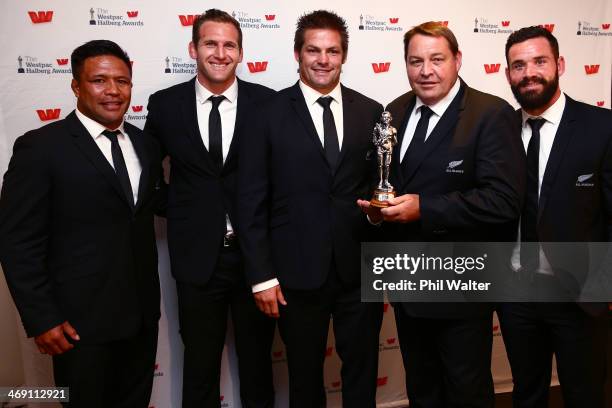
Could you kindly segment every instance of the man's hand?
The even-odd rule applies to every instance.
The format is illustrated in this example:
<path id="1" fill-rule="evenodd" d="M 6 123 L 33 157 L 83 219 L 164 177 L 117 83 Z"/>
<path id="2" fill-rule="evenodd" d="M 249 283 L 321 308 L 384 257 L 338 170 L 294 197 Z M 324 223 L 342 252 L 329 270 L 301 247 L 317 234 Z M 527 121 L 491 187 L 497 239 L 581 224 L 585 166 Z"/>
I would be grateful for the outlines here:
<path id="1" fill-rule="evenodd" d="M 391 206 L 381 209 L 381 211 L 384 221 L 404 223 L 412 222 L 420 219 L 420 210 L 419 195 L 411 194 L 407 194 L 389 199 L 388 202 Z"/>
<path id="2" fill-rule="evenodd" d="M 270 288 L 253 294 L 254 296 L 257 307 L 265 314 L 270 317 L 275 318 L 280 318 L 278 303 L 282 304 L 283 306 L 287 305 L 281 290 L 280 285 L 275 286 Z"/>
<path id="3" fill-rule="evenodd" d="M 369 220 L 372 224 L 378 224 L 383 221 L 383 216 L 379 207 L 372 206 L 370 202 L 362 199 L 358 199 L 357 202 L 358 205 L 364 213 L 368 216 Z"/>
<path id="4" fill-rule="evenodd" d="M 35 342 L 39 350 L 43 354 L 56 355 L 61 354 L 73 348 L 75 346 L 67 340 L 65 335 L 69 335 L 72 340 L 77 341 L 81 339 L 75 330 L 67 321 L 35 337 Z"/>

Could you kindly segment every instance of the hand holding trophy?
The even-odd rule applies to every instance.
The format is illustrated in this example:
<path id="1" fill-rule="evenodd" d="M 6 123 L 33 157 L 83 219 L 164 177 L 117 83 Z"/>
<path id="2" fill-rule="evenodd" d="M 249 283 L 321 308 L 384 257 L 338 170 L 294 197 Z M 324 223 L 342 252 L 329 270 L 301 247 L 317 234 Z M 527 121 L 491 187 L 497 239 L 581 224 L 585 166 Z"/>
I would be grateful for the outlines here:
<path id="1" fill-rule="evenodd" d="M 375 207 L 383 208 L 388 206 L 387 200 L 391 198 L 395 197 L 395 191 L 393 187 L 389 182 L 389 174 L 392 157 L 393 148 L 397 143 L 397 131 L 394 127 L 390 125 L 392 117 L 388 111 L 384 111 L 381 115 L 381 122 L 376 124 L 373 133 L 373 142 L 376 147 L 377 153 L 378 172 L 379 180 L 378 184 L 370 201 L 371 205 Z"/>

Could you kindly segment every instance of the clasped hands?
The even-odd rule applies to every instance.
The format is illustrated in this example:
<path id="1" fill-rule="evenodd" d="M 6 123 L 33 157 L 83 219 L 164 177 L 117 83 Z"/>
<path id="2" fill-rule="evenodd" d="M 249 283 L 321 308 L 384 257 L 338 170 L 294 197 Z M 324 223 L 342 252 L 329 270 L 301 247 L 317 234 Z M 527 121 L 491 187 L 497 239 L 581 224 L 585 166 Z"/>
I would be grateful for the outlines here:
<path id="1" fill-rule="evenodd" d="M 383 221 L 391 222 L 406 223 L 412 222 L 420 219 L 420 210 L 419 195 L 413 194 L 405 194 L 400 196 L 392 198 L 388 200 L 389 206 L 384 208 L 374 207 L 369 201 L 358 199 L 357 203 L 364 213 L 367 214 L 371 223 L 377 224 Z"/>

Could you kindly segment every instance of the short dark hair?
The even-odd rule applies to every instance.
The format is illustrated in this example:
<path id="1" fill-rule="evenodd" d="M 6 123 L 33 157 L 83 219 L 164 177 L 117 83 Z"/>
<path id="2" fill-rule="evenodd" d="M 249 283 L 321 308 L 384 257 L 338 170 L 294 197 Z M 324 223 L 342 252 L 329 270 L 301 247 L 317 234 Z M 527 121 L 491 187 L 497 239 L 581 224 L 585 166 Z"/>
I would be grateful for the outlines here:
<path id="1" fill-rule="evenodd" d="M 428 21 L 414 27 L 404 34 L 404 60 L 407 60 L 409 43 L 414 36 L 418 34 L 431 37 L 442 37 L 446 39 L 453 55 L 457 56 L 459 49 L 458 42 L 454 34 L 446 25 L 433 21 Z"/>
<path id="2" fill-rule="evenodd" d="M 511 34 L 506 42 L 506 64 L 509 64 L 508 57 L 508 53 L 510 52 L 510 48 L 515 44 L 521 43 L 524 41 L 530 40 L 533 38 L 538 38 L 543 37 L 547 39 L 556 61 L 559 59 L 559 43 L 553 34 L 543 27 L 537 26 L 532 26 L 530 27 L 524 27 L 519 30 L 517 30 Z"/>
<path id="3" fill-rule="evenodd" d="M 304 45 L 305 39 L 305 31 L 311 29 L 329 29 L 339 32 L 341 39 L 341 45 L 345 59 L 348 51 L 348 43 L 349 39 L 348 28 L 345 20 L 333 12 L 325 10 L 318 10 L 307 14 L 302 15 L 298 20 L 296 26 L 296 30 L 294 38 L 294 51 L 299 53 Z"/>
<path id="4" fill-rule="evenodd" d="M 124 62 L 129 69 L 130 77 L 132 76 L 132 65 L 128 55 L 119 45 L 112 41 L 108 40 L 92 40 L 76 48 L 71 55 L 71 65 L 73 78 L 78 81 L 81 72 L 86 59 L 99 56 L 108 55 L 115 56 Z"/>
<path id="5" fill-rule="evenodd" d="M 228 23 L 233 25 L 238 32 L 238 46 L 241 51 L 242 49 L 242 33 L 240 23 L 236 19 L 226 12 L 215 8 L 206 10 L 204 14 L 197 16 L 194 21 L 192 31 L 192 42 L 197 47 L 200 35 L 200 28 L 205 22 L 210 21 L 221 23 Z"/>

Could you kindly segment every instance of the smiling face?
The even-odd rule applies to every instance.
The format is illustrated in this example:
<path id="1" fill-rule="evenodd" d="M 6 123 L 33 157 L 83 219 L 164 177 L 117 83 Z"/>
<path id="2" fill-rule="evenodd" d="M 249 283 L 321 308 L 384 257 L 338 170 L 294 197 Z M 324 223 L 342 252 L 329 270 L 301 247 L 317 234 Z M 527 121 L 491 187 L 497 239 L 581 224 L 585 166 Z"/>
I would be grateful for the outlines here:
<path id="1" fill-rule="evenodd" d="M 129 69 L 125 62 L 113 55 L 103 55 L 87 58 L 84 62 L 78 79 L 73 79 L 71 85 L 73 91 L 77 99 L 77 107 L 83 114 L 110 129 L 114 130 L 120 126 L 130 103 L 132 83 Z"/>
<path id="2" fill-rule="evenodd" d="M 323 94 L 327 94 L 333 90 L 339 82 L 342 64 L 343 64 L 347 56 L 343 53 L 340 33 L 334 30 L 328 29 L 307 29 L 304 34 L 304 43 L 299 52 L 296 51 L 294 55 L 299 64 L 299 68 L 300 78 L 305 84 Z"/>
<path id="3" fill-rule="evenodd" d="M 416 34 L 410 40 L 407 51 L 406 60 L 408 79 L 413 91 L 426 105 L 433 105 L 445 97 L 458 79 L 458 73 L 461 66 L 461 51 L 454 56 L 445 37 Z"/>
<path id="4" fill-rule="evenodd" d="M 508 51 L 508 66 L 506 70 L 506 76 L 515 97 L 523 109 L 532 115 L 539 115 L 551 106 L 560 97 L 559 76 L 564 73 L 564 57 L 555 58 L 552 48 L 545 37 L 537 37 L 512 45 Z"/>
<path id="5" fill-rule="evenodd" d="M 197 77 L 199 82 L 207 89 L 215 94 L 220 94 L 226 90 L 235 80 L 235 73 L 237 66 L 242 60 L 242 50 L 239 45 L 239 35 L 238 31 L 232 24 L 212 21 L 206 21 L 201 26 L 199 30 L 200 35 L 197 45 L 190 41 L 189 48 L 190 57 L 197 61 L 197 66 L 198 70 Z"/>

